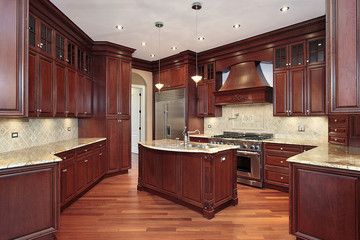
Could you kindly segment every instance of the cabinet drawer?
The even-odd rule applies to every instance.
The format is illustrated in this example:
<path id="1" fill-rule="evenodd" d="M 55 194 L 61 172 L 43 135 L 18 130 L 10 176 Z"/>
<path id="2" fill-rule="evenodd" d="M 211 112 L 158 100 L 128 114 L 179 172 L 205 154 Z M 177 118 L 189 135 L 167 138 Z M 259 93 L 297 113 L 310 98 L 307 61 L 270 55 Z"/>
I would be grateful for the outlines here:
<path id="1" fill-rule="evenodd" d="M 290 145 L 276 144 L 266 143 L 265 146 L 265 150 L 274 150 L 284 152 L 292 152 L 296 154 L 300 153 L 302 150 L 302 146 L 296 145 Z"/>
<path id="2" fill-rule="evenodd" d="M 328 118 L 328 122 L 330 126 L 336 125 L 340 125 L 345 126 L 347 125 L 347 118 L 348 120 L 347 116 L 329 116 Z"/>
<path id="3" fill-rule="evenodd" d="M 289 167 L 289 163 L 285 160 L 287 160 L 287 157 L 276 156 L 270 155 L 266 155 L 265 160 L 265 164 L 273 165 L 278 166 L 284 167 L 288 168 Z"/>
<path id="4" fill-rule="evenodd" d="M 94 148 L 99 148 L 104 147 L 106 142 L 104 141 L 103 141 L 93 144 Z"/>
<path id="5" fill-rule="evenodd" d="M 64 161 L 73 159 L 75 156 L 75 151 L 71 151 L 67 152 L 63 152 L 55 155 L 59 157 Z"/>
<path id="6" fill-rule="evenodd" d="M 287 174 L 279 173 L 267 170 L 265 170 L 265 180 L 273 181 L 276 182 L 286 184 L 290 183 L 289 182 L 289 176 Z"/>
<path id="7" fill-rule="evenodd" d="M 90 145 L 77 149 L 77 154 L 78 156 L 82 156 L 86 154 L 90 153 L 93 147 L 93 145 Z"/>
<path id="8" fill-rule="evenodd" d="M 329 136 L 329 142 L 332 143 L 342 145 L 347 145 L 347 138 L 345 137 Z"/>
<path id="9" fill-rule="evenodd" d="M 329 127 L 329 134 L 333 135 L 334 136 L 344 136 L 344 138 L 347 134 L 347 129 L 344 127 Z"/>

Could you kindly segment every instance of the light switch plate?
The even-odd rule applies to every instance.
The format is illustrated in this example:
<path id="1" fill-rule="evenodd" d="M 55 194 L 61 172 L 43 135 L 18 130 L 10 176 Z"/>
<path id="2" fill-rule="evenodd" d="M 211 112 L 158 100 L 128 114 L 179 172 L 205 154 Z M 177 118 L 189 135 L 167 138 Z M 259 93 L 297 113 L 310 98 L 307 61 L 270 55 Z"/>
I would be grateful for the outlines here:
<path id="1" fill-rule="evenodd" d="M 298 131 L 301 132 L 305 132 L 305 126 L 298 126 Z"/>
<path id="2" fill-rule="evenodd" d="M 12 138 L 18 138 L 18 132 L 12 132 L 11 135 Z"/>
<path id="3" fill-rule="evenodd" d="M 208 128 L 212 128 L 212 124 L 211 126 L 209 123 Z"/>
<path id="4" fill-rule="evenodd" d="M 71 127 L 67 127 L 67 131 L 71 131 Z"/>

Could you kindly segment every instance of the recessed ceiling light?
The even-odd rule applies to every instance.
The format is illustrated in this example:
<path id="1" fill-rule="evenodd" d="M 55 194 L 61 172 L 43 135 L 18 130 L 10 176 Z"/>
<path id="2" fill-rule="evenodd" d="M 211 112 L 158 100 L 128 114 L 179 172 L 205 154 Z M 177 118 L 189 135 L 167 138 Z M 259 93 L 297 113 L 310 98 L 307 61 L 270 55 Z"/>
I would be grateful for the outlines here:
<path id="1" fill-rule="evenodd" d="M 177 48 L 178 47 L 175 46 L 171 47 L 171 50 L 176 50 Z"/>
<path id="2" fill-rule="evenodd" d="M 142 46 L 146 46 L 148 44 L 146 42 L 142 42 L 141 44 Z"/>
<path id="3" fill-rule="evenodd" d="M 206 38 L 202 37 L 198 37 L 199 42 L 200 41 L 202 41 Z"/>
<path id="4" fill-rule="evenodd" d="M 125 28 L 121 25 L 116 25 L 116 28 L 119 30 L 121 30 Z"/>
<path id="5" fill-rule="evenodd" d="M 151 55 L 149 56 L 154 58 L 155 56 L 155 54 L 149 54 Z"/>
<path id="6" fill-rule="evenodd" d="M 241 25 L 239 24 L 234 24 L 233 27 L 235 29 L 240 28 Z"/>
<path id="7" fill-rule="evenodd" d="M 285 6 L 281 8 L 280 7 L 280 11 L 285 12 L 289 10 L 291 8 L 289 6 Z"/>

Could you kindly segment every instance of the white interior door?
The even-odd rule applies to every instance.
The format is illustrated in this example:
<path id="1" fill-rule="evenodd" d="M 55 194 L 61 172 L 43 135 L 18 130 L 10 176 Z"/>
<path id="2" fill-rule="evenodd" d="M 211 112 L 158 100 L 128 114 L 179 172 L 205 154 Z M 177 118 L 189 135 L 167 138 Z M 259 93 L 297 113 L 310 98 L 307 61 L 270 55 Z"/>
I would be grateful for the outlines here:
<path id="1" fill-rule="evenodd" d="M 131 104 L 131 146 L 132 152 L 138 154 L 138 142 L 141 141 L 141 95 L 142 89 L 140 88 L 132 87 Z"/>

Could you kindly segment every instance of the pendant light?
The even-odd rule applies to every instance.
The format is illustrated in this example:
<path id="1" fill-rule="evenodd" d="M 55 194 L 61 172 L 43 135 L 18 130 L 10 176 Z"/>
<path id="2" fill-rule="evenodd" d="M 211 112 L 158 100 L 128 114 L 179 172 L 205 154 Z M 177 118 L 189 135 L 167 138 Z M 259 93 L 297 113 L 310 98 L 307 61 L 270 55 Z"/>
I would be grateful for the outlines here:
<path id="1" fill-rule="evenodd" d="M 159 62 L 159 69 L 158 82 L 159 83 L 155 84 L 155 86 L 160 92 L 161 88 L 165 85 L 161 83 L 160 82 L 160 53 L 159 55 L 160 51 L 160 27 L 161 29 L 164 25 L 163 22 L 158 21 L 154 23 L 156 24 L 155 25 L 159 30 L 159 44 L 158 48 Z"/>
<path id="2" fill-rule="evenodd" d="M 201 3 L 199 2 L 194 2 L 192 5 L 192 10 L 193 8 L 196 12 L 196 40 L 198 40 L 197 25 L 197 11 L 201 9 L 202 7 Z M 197 48 L 196 51 L 196 75 L 195 75 L 191 77 L 194 82 L 196 83 L 196 87 L 197 87 L 197 83 L 202 80 L 202 76 L 198 75 L 198 69 L 197 52 Z"/>

